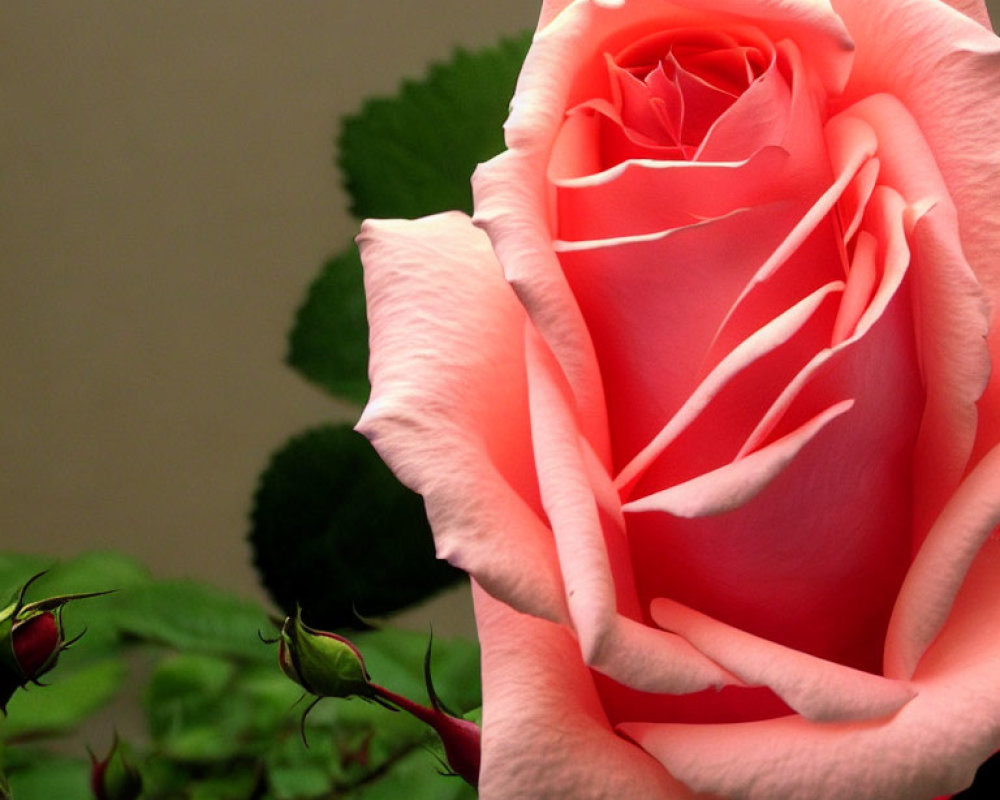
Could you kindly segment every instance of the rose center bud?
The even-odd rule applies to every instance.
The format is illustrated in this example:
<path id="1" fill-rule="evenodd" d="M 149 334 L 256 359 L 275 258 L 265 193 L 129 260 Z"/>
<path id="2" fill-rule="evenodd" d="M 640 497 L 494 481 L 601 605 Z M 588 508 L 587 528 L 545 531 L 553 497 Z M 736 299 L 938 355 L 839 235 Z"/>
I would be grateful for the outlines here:
<path id="1" fill-rule="evenodd" d="M 575 82 L 548 166 L 554 246 L 591 338 L 604 389 L 614 483 L 624 507 L 624 531 L 607 536 L 627 543 L 628 575 L 616 575 L 620 609 L 631 607 L 644 623 L 670 629 L 673 620 L 649 612 L 661 597 L 771 641 L 868 671 L 880 672 L 885 629 L 913 548 L 912 453 L 925 397 L 915 351 L 903 203 L 896 194 L 877 189 L 879 162 L 863 132 L 834 118 L 829 100 L 794 43 L 770 40 L 752 26 L 667 30 L 620 48 L 610 41 Z M 741 707 L 728 696 L 717 704 L 729 718 L 782 713 L 775 697 Z M 680 709 L 686 699 L 664 698 Z"/>
<path id="2" fill-rule="evenodd" d="M 770 44 L 749 30 L 736 33 L 697 29 L 666 31 L 644 39 L 615 54 L 605 53 L 607 90 L 604 97 L 588 99 L 571 110 L 568 115 L 587 118 L 598 127 L 599 159 L 602 167 L 606 168 L 630 159 L 699 160 L 711 130 L 755 83 L 763 79 L 774 59 Z"/>

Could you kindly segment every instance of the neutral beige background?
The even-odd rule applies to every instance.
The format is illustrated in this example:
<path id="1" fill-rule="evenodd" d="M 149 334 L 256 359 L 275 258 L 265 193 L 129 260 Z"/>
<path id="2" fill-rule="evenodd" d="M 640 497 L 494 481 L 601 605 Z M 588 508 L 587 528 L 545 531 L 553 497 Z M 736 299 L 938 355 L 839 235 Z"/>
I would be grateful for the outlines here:
<path id="1" fill-rule="evenodd" d="M 0 548 L 65 553 L 109 545 L 143 557 L 159 574 L 201 576 L 249 595 L 256 591 L 244 538 L 246 513 L 257 475 L 271 451 L 295 431 L 344 412 L 282 365 L 284 340 L 295 309 L 324 257 L 343 247 L 355 232 L 332 160 L 338 119 L 372 93 L 392 93 L 402 77 L 420 75 L 430 61 L 447 57 L 454 45 L 477 46 L 534 24 L 537 0 L 495 2 L 387 0 L 262 1 L 1 0 L 0 19 Z"/>
<path id="2" fill-rule="evenodd" d="M 115 0 L 0 0 L 0 480 L 0 547 L 64 553 L 110 545 L 143 557 L 159 574 L 200 576 L 250 595 L 257 591 L 244 540 L 246 511 L 258 472 L 270 452 L 294 431 L 344 412 L 282 365 L 285 334 L 302 293 L 325 256 L 339 249 L 354 232 L 331 160 L 337 120 L 371 94 L 392 92 L 402 76 L 415 76 L 457 44 L 476 46 L 533 24 L 539 0 L 256 0 Z"/>

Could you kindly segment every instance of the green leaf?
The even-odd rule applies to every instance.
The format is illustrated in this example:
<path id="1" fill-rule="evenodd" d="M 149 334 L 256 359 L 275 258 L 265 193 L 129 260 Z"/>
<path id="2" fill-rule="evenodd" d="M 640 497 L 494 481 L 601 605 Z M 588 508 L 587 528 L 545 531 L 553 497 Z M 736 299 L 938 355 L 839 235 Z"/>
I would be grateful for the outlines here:
<path id="1" fill-rule="evenodd" d="M 339 142 L 340 160 L 353 201 L 351 209 L 356 217 L 411 218 L 452 209 L 471 211 L 470 177 L 476 165 L 500 152 L 504 147 L 502 128 L 518 74 L 531 37 L 526 34 L 501 42 L 498 46 L 473 53 L 458 50 L 449 62 L 433 66 L 422 81 L 405 83 L 395 98 L 369 100 L 357 115 L 345 120 Z"/>
<path id="2" fill-rule="evenodd" d="M 35 554 L 27 554 L 6 552 L 0 554 L 0 608 L 12 596 L 33 576 L 53 566 L 55 559 Z"/>
<path id="3" fill-rule="evenodd" d="M 315 428 L 296 437 L 275 455 L 262 477 L 255 499 L 250 537 L 258 570 L 274 601 L 292 616 L 298 603 L 309 626 L 326 629 L 358 625 L 357 616 L 380 616 L 416 603 L 464 575 L 436 557 L 421 498 L 401 485 L 364 438 L 344 425 Z"/>
<path id="4" fill-rule="evenodd" d="M 332 782 L 328 771 L 318 766 L 307 764 L 293 766 L 275 767 L 268 772 L 270 786 L 276 800 L 294 800 L 305 797 L 320 797 L 328 795 L 332 787 Z"/>
<path id="5" fill-rule="evenodd" d="M 93 796 L 90 791 L 90 768 L 88 763 L 82 759 L 73 759 L 46 754 L 36 758 L 29 764 L 17 769 L 12 769 L 9 777 L 13 796 L 17 800 L 92 800 Z"/>
<path id="6" fill-rule="evenodd" d="M 148 571 L 137 561 L 121 553 L 110 551 L 88 552 L 64 561 L 51 563 L 48 572 L 32 585 L 28 595 L 29 599 L 38 599 L 58 594 L 115 591 L 149 582 L 150 578 Z"/>
<path id="7" fill-rule="evenodd" d="M 174 656 L 159 663 L 152 676 L 143 697 L 149 720 L 151 734 L 159 747 L 172 758 L 193 761 L 210 761 L 228 758 L 239 752 L 239 732 L 242 720 L 230 714 L 222 713 L 221 702 L 231 685 L 236 668 L 229 662 L 215 656 L 184 654 Z M 245 717 L 246 709 L 227 709 Z"/>
<path id="8" fill-rule="evenodd" d="M 84 553 L 68 560 L 48 564 L 50 569 L 30 587 L 28 597 L 33 600 L 60 594 L 111 591 L 110 595 L 71 602 L 65 607 L 64 616 L 67 637 L 71 638 L 82 632 L 86 632 L 79 644 L 61 658 L 59 663 L 75 664 L 104 656 L 118 644 L 119 632 L 114 617 L 123 602 L 123 596 L 130 588 L 149 584 L 151 579 L 147 569 L 134 559 L 113 551 Z"/>
<path id="9" fill-rule="evenodd" d="M 121 631 L 141 639 L 171 646 L 179 650 L 224 655 L 260 661 L 273 659 L 272 650 L 262 644 L 258 634 L 272 630 L 268 617 L 258 606 L 204 584 L 191 581 L 175 580 L 151 583 L 133 587 L 115 595 L 114 621 Z"/>
<path id="10" fill-rule="evenodd" d="M 350 800 L 397 800 L 404 797 L 408 800 L 476 800 L 476 791 L 463 780 L 455 776 L 440 775 L 441 766 L 429 752 L 419 749 L 407 754 L 394 763 L 391 768 L 379 779 L 363 785 L 346 796 Z"/>
<path id="11" fill-rule="evenodd" d="M 52 683 L 43 687 L 31 686 L 14 694 L 8 706 L 8 717 L 0 727 L 0 738 L 10 741 L 25 736 L 69 732 L 87 717 L 102 707 L 113 698 L 127 674 L 127 667 L 123 661 L 116 659 L 105 659 L 82 667 L 68 674 L 52 672 Z"/>
<path id="12" fill-rule="evenodd" d="M 362 404 L 367 400 L 370 389 L 367 374 L 368 350 L 368 330 L 361 263 L 357 248 L 353 246 L 327 261 L 319 275 L 309 287 L 305 301 L 299 309 L 289 338 L 286 362 L 306 378 L 337 396 L 341 396 L 357 404 Z"/>

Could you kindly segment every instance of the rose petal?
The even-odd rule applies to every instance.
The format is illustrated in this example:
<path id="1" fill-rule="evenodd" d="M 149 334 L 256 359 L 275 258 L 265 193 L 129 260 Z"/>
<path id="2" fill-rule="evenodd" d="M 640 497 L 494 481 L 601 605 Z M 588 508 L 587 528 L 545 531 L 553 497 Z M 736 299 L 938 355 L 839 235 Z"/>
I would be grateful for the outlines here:
<path id="1" fill-rule="evenodd" d="M 550 248 L 548 193 L 544 184 L 548 159 L 566 109 L 594 97 L 604 65 L 599 53 L 616 48 L 614 38 L 635 37 L 635 23 L 655 19 L 661 26 L 664 7 L 658 0 L 636 0 L 627 4 L 578 1 L 567 5 L 557 3 L 543 7 L 542 23 L 523 67 L 504 133 L 510 150 L 479 168 L 473 180 L 477 222 L 487 230 L 506 274 L 546 343 L 556 356 L 571 385 L 585 435 L 605 463 L 611 459 L 603 391 L 596 362 L 584 324 Z M 745 13 L 746 18 L 721 14 L 702 0 L 690 0 L 690 9 L 675 8 L 666 12 L 679 23 L 702 22 L 714 27 L 724 19 L 739 24 L 757 20 L 774 41 L 787 37 L 799 41 L 811 64 L 830 90 L 837 91 L 846 79 L 851 59 L 851 42 L 840 20 L 827 3 L 797 3 L 791 6 L 786 0 L 739 0 L 729 5 L 734 14 Z M 577 74 L 573 83 L 583 94 L 573 98 L 566 74 Z"/>
<path id="2" fill-rule="evenodd" d="M 983 0 L 942 0 L 946 3 L 982 25 L 987 30 L 992 31 L 992 27 L 987 6 Z"/>
<path id="3" fill-rule="evenodd" d="M 557 192 L 558 238 L 565 241 L 595 240 L 648 234 L 694 224 L 704 219 L 720 217 L 741 208 L 768 203 L 788 194 L 786 162 L 790 156 L 783 149 L 773 146 L 761 149 L 748 159 L 742 161 L 715 163 L 654 160 L 627 161 L 607 170 L 579 177 L 553 180 Z M 796 195 L 799 187 L 793 185 L 791 195 Z M 642 203 L 634 203 L 636 197 L 644 198 Z"/>
<path id="4" fill-rule="evenodd" d="M 628 723 L 618 728 L 652 754 L 675 776 L 696 791 L 710 792 L 736 800 L 800 800 L 804 784 L 809 787 L 809 800 L 925 800 L 957 792 L 969 785 L 979 764 L 1000 747 L 1000 582 L 1000 540 L 992 540 L 981 550 L 941 632 L 922 661 L 913 680 L 919 694 L 891 718 L 867 723 L 814 723 L 797 716 L 731 725 Z"/>
<path id="5" fill-rule="evenodd" d="M 786 130 L 790 123 L 791 89 L 776 64 L 772 63 L 765 73 L 755 80 L 739 98 L 713 119 L 695 154 L 695 161 L 729 161 L 745 158 L 766 146 L 782 143 L 786 137 Z"/>
<path id="6" fill-rule="evenodd" d="M 822 287 L 764 326 L 739 345 L 721 361 L 691 394 L 678 411 L 650 442 L 615 478 L 615 484 L 623 496 L 631 496 L 631 487 L 667 449 L 701 417 L 712 417 L 706 424 L 714 427 L 708 436 L 696 437 L 692 450 L 713 446 L 718 440 L 740 435 L 744 427 L 734 423 L 734 417 L 749 418 L 756 422 L 760 420 L 759 402 L 773 402 L 765 387 L 779 387 L 785 385 L 802 365 L 803 356 L 794 357 L 783 346 L 794 340 L 803 340 L 795 350 L 805 349 L 809 359 L 817 351 L 809 329 L 818 324 L 821 328 L 826 320 L 818 311 L 843 289 L 843 282 L 835 282 Z M 714 401 L 724 392 L 732 405 L 720 410 Z M 686 466 L 695 456 L 694 452 L 671 457 Z M 766 357 L 780 350 L 779 364 L 773 364 Z M 715 407 L 716 413 L 709 415 L 704 414 L 709 407 Z M 778 376 L 767 370 L 768 365 L 778 372 Z M 726 423 L 724 432 L 720 423 Z"/>
<path id="7" fill-rule="evenodd" d="M 591 242 L 555 242 L 555 246 L 597 354 L 604 382 L 616 468 L 622 467 L 653 438 L 694 389 L 713 338 L 726 313 L 749 280 L 784 241 L 789 217 L 796 218 L 799 212 L 792 203 L 777 203 L 742 210 L 700 224 L 650 235 Z M 806 294 L 829 280 L 813 273 L 807 279 L 818 281 Z M 843 273 L 838 264 L 829 270 L 834 278 Z M 713 275 L 713 281 L 705 282 L 704 275 Z"/>
<path id="8" fill-rule="evenodd" d="M 839 0 L 834 4 L 859 42 L 857 66 L 846 99 L 851 101 L 882 90 L 895 96 L 916 122 L 957 210 L 962 250 L 994 309 L 1000 304 L 1000 206 L 996 201 L 996 187 L 1000 181 L 1000 125 L 1000 93 L 986 89 L 1000 82 L 1000 40 L 992 32 L 981 2 L 970 0 L 950 0 L 959 13 L 944 4 L 905 0 L 888 5 L 861 0 Z M 1000 439 L 1000 370 L 996 369 L 979 406 L 980 418 L 972 459 L 978 459 Z M 1000 326 L 994 321 L 989 338 L 989 348 L 995 359 L 1000 350 Z M 891 38 L 883 36 L 887 26 L 895 32 Z M 910 164 L 910 150 L 905 150 L 906 165 Z M 901 26 L 895 21 L 905 18 L 908 24 Z"/>
<path id="9" fill-rule="evenodd" d="M 844 98 L 848 104 L 880 92 L 894 96 L 914 121 L 937 165 L 958 212 L 963 250 L 977 276 L 993 299 L 1000 296 L 1000 207 L 996 202 L 996 187 L 1000 181 L 1000 127 L 995 124 L 1000 115 L 1000 94 L 986 87 L 995 87 L 1000 79 L 1000 41 L 989 28 L 981 3 L 955 0 L 950 4 L 969 14 L 957 13 L 944 2 L 897 0 L 890 4 L 858 0 L 835 0 L 834 5 L 858 44 L 852 77 Z M 925 159 L 914 157 L 923 150 L 899 149 L 898 145 L 885 149 L 905 160 L 901 168 L 920 165 Z M 893 131 L 882 130 L 880 139 Z"/>
<path id="10" fill-rule="evenodd" d="M 583 665 L 577 644 L 565 628 L 510 610 L 473 584 L 476 614 L 482 651 L 484 708 L 482 765 L 478 792 L 481 800 L 563 800 L 601 800 L 631 797 L 647 800 L 692 800 L 693 796 L 648 755 L 612 732 L 595 690 L 589 671 Z"/>
<path id="11" fill-rule="evenodd" d="M 568 618 L 552 535 L 542 521 L 532 465 L 523 348 L 525 316 L 501 274 L 486 237 L 463 214 L 451 213 L 414 221 L 366 221 L 358 238 L 364 264 L 370 328 L 372 396 L 358 425 L 401 480 L 424 497 L 440 556 L 475 575 L 484 586 L 513 606 L 556 621 Z"/>
<path id="12" fill-rule="evenodd" d="M 878 242 L 868 231 L 861 231 L 858 235 L 848 277 L 848 281 L 833 329 L 831 345 L 836 346 L 851 337 L 869 305 L 878 279 L 877 252 Z"/>
<path id="13" fill-rule="evenodd" d="M 749 685 L 769 687 L 792 708 L 807 718 L 816 721 L 838 721 L 872 719 L 894 713 L 917 694 L 912 686 L 828 661 L 777 644 L 729 626 L 671 600 L 657 597 L 651 604 L 651 616 L 660 627 L 678 634 Z"/>
<path id="14" fill-rule="evenodd" d="M 796 268 L 811 237 L 830 229 L 832 222 L 831 213 L 842 195 L 875 152 L 877 141 L 869 126 L 862 122 L 846 120 L 836 125 L 828 124 L 829 157 L 834 170 L 834 181 L 796 222 L 787 235 L 762 264 L 729 309 L 716 334 L 716 340 L 728 343 L 740 340 L 761 325 L 762 319 L 770 319 L 773 315 L 773 302 L 768 302 L 771 292 L 784 297 L 801 279 L 801 269 Z M 834 241 L 827 239 L 824 244 L 828 259 L 842 257 Z M 835 277 L 824 271 L 824 282 Z M 724 352 L 727 345 L 713 349 Z M 806 274 L 818 271 L 814 268 Z"/>
<path id="15" fill-rule="evenodd" d="M 943 509 L 910 567 L 896 603 L 886 640 L 885 675 L 908 680 L 914 673 L 920 658 L 943 626 L 970 567 L 981 547 L 1000 522 L 1000 445 L 993 448 L 964 480 Z"/>
<path id="16" fill-rule="evenodd" d="M 654 511 L 668 513 L 677 517 L 693 518 L 721 514 L 744 505 L 755 497 L 789 465 L 806 445 L 821 432 L 826 425 L 849 410 L 854 405 L 853 400 L 845 400 L 832 406 L 793 432 L 763 448 L 715 470 L 653 494 L 632 500 L 623 506 L 624 511 L 634 513 Z"/>
<path id="17" fill-rule="evenodd" d="M 475 223 L 487 232 L 505 275 L 537 329 L 557 357 L 571 385 L 585 435 L 603 461 L 611 461 L 603 387 L 592 344 L 584 321 L 554 252 L 547 222 L 548 210 L 545 203 L 544 160 L 532 155 L 527 157 L 508 151 L 478 167 L 472 179 L 476 208 Z"/>
<path id="18" fill-rule="evenodd" d="M 883 250 L 882 279 L 872 299 L 855 324 L 853 335 L 835 346 L 821 352 L 790 382 L 743 446 L 740 455 L 746 455 L 776 433 L 780 419 L 785 419 L 783 431 L 794 427 L 815 410 L 803 410 L 794 421 L 786 415 L 804 389 L 817 386 L 818 375 L 831 368 L 831 361 L 845 361 L 844 353 L 860 340 L 886 315 L 886 311 L 898 296 L 909 268 L 910 253 L 905 237 L 905 207 L 901 198 L 892 190 L 880 187 L 874 195 L 869 210 L 871 234 L 880 243 Z M 905 324 L 901 324 L 888 336 L 897 336 L 903 343 L 908 341 Z M 898 342 L 892 349 L 901 353 L 904 349 Z M 829 381 L 835 387 L 837 382 Z"/>
<path id="19" fill-rule="evenodd" d="M 909 234 L 914 258 L 915 297 L 918 346 L 926 385 L 927 405 L 917 447 L 915 476 L 918 534 L 925 532 L 964 473 L 976 437 L 977 401 L 985 389 L 990 370 L 990 353 L 984 340 L 989 325 L 983 289 L 966 260 L 958 236 L 961 225 L 936 166 L 934 156 L 907 110 L 893 97 L 878 94 L 849 107 L 833 124 L 844 118 L 860 119 L 870 126 L 879 140 L 880 181 L 898 191 L 908 203 L 921 205 L 922 213 L 911 213 Z"/>
<path id="20" fill-rule="evenodd" d="M 913 343 L 907 338 L 913 326 L 909 297 L 889 263 L 885 297 L 873 299 L 871 325 L 863 320 L 853 338 L 816 358 L 822 369 L 804 372 L 810 380 L 792 382 L 795 400 L 769 441 L 792 432 L 838 401 L 853 397 L 856 407 L 824 426 L 754 499 L 726 513 L 689 519 L 662 513 L 626 513 L 640 599 L 667 596 L 748 632 L 818 656 L 869 671 L 880 671 L 886 626 L 911 556 L 911 457 L 923 399 Z M 698 504 L 697 485 L 684 488 L 685 511 L 717 510 Z M 896 236 L 904 244 L 901 200 L 897 203 Z M 837 619 L 838 626 L 817 626 L 815 619 Z M 719 509 L 728 502 L 725 491 L 717 491 Z M 749 483 L 758 478 L 752 472 L 744 476 Z"/>
<path id="21" fill-rule="evenodd" d="M 578 636 L 585 663 L 626 685 L 649 691 L 685 693 L 737 681 L 680 638 L 630 620 L 618 612 L 618 591 L 633 581 L 630 574 L 613 578 L 608 553 L 622 538 L 619 519 L 601 517 L 591 481 L 596 477 L 576 424 L 568 390 L 551 355 L 538 335 L 528 334 L 527 355 L 533 445 L 543 506 L 555 537 L 572 622 Z M 615 559 L 615 564 L 628 569 L 628 561 Z M 610 490 L 610 476 L 603 476 Z"/>

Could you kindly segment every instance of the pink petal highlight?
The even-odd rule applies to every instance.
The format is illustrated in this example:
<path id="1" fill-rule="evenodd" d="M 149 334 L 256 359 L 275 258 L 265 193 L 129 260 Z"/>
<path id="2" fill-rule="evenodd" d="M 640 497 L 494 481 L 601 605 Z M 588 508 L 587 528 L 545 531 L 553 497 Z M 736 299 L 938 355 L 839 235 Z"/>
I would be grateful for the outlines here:
<path id="1" fill-rule="evenodd" d="M 942 0 L 946 3 L 980 24 L 988 31 L 992 31 L 992 26 L 987 7 L 983 0 Z"/>
<path id="2" fill-rule="evenodd" d="M 479 166 L 472 179 L 476 206 L 475 223 L 487 232 L 505 275 L 536 328 L 555 354 L 572 387 L 584 433 L 603 461 L 610 461 L 610 448 L 603 390 L 594 352 L 584 321 L 554 252 L 548 225 L 547 191 L 544 185 L 545 153 L 519 155 L 508 151 Z"/>

